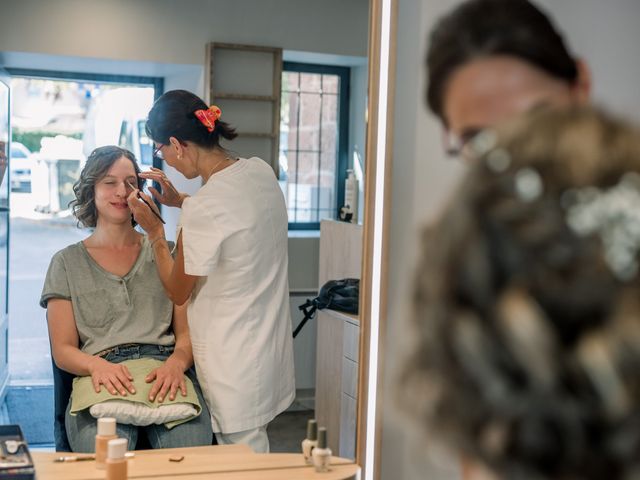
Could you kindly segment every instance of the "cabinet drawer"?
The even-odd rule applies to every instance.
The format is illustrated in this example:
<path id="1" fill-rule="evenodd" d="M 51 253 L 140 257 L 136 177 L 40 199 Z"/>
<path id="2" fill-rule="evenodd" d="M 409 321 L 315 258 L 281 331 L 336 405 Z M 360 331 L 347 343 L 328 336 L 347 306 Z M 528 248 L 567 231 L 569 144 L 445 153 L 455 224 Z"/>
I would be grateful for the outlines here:
<path id="1" fill-rule="evenodd" d="M 357 397 L 358 375 L 358 364 L 355 362 L 343 356 L 342 363 L 342 392 L 350 396 L 355 399 Z"/>
<path id="2" fill-rule="evenodd" d="M 357 403 L 355 399 L 343 393 L 342 396 L 341 406 L 340 439 L 339 456 L 344 458 L 355 459 L 356 429 L 357 416 L 356 415 Z"/>
<path id="3" fill-rule="evenodd" d="M 344 333 L 343 342 L 344 356 L 348 358 L 357 363 L 359 360 L 359 332 L 360 328 L 352 323 L 344 321 Z"/>

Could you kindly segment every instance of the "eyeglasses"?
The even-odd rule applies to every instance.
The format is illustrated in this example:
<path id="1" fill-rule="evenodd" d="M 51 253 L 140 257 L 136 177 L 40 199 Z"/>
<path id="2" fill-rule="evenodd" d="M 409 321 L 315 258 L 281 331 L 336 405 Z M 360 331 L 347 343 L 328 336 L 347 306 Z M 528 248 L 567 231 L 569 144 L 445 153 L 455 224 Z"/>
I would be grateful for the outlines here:
<path id="1" fill-rule="evenodd" d="M 479 134 L 485 130 L 481 129 L 469 129 L 458 135 L 447 130 L 443 132 L 443 142 L 446 154 L 450 157 L 453 158 L 469 159 L 471 156 L 468 147 Z"/>
<path id="2" fill-rule="evenodd" d="M 154 148 L 152 156 L 154 157 L 152 158 L 158 158 L 163 160 L 164 158 L 163 154 L 161 150 L 165 145 L 164 144 L 160 144 Z"/>

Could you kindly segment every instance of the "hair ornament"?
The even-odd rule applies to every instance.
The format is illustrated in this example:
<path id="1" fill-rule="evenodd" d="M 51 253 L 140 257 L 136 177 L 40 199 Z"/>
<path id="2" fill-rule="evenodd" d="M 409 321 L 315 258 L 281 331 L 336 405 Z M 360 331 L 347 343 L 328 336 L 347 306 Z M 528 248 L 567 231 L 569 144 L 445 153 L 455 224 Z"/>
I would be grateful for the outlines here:
<path id="1" fill-rule="evenodd" d="M 215 128 L 215 122 L 219 119 L 221 115 L 221 111 L 219 107 L 213 105 L 206 109 L 200 109 L 195 111 L 194 114 L 202 124 L 206 127 L 209 132 L 213 132 Z"/>

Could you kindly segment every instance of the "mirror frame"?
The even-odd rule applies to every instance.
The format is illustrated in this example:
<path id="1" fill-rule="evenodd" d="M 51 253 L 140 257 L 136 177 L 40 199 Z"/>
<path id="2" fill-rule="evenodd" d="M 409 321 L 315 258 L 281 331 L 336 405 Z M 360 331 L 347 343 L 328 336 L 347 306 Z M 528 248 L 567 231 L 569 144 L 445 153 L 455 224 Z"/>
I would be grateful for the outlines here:
<path id="1" fill-rule="evenodd" d="M 391 167 L 393 144 L 393 118 L 394 112 L 396 31 L 398 0 L 370 0 L 368 58 L 369 62 L 365 164 L 365 190 L 360 308 L 361 329 L 359 363 L 360 367 L 357 407 L 356 462 L 362 469 L 362 478 L 366 480 L 380 477 L 380 460 L 382 397 L 382 387 L 387 308 L 387 271 L 390 212 Z"/>

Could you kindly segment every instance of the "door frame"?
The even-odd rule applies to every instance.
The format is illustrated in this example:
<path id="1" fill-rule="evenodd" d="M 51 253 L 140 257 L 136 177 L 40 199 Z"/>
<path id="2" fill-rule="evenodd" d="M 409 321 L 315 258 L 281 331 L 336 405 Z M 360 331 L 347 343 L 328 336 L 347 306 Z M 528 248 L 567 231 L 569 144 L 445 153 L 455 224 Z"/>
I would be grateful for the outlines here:
<path id="1" fill-rule="evenodd" d="M 7 163 L 5 173 L 7 180 L 6 184 L 7 192 L 7 202 L 6 206 L 0 206 L 0 213 L 6 213 L 6 235 L 5 258 L 5 285 L 0 294 L 5 296 L 4 310 L 0 312 L 0 342 L 4 343 L 1 348 L 4 350 L 4 359 L 0 359 L 5 364 L 0 366 L 0 405 L 4 402 L 9 380 L 9 355 L 8 322 L 9 276 L 10 224 L 10 170 L 9 166 L 10 158 L 11 132 L 11 85 L 10 81 L 11 77 L 4 69 L 0 68 L 0 84 L 6 86 L 7 90 L 7 139 L 6 143 L 7 157 Z"/>

